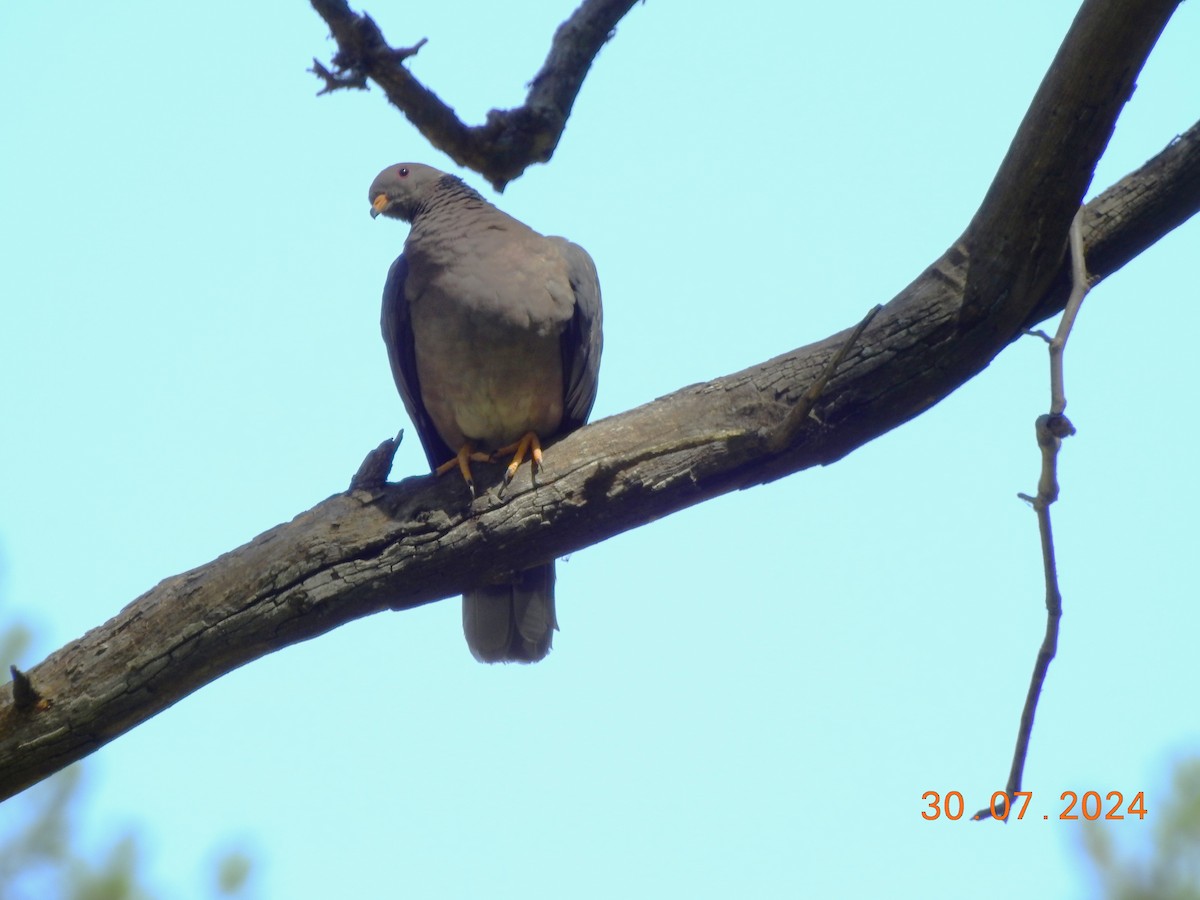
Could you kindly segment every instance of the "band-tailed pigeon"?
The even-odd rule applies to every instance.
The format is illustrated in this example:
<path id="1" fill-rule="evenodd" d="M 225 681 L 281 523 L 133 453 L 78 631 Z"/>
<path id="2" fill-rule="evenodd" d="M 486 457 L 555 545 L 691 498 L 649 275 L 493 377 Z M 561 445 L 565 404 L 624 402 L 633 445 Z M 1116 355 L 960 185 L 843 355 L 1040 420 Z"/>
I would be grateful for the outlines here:
<path id="1" fill-rule="evenodd" d="M 439 474 L 457 467 L 474 493 L 470 462 L 514 453 L 504 479 L 508 482 L 528 452 L 536 469 L 541 460 L 540 441 L 577 429 L 586 421 L 595 398 L 601 349 L 601 295 L 595 266 L 584 249 L 560 237 L 544 237 L 493 206 L 458 178 L 421 164 L 405 163 L 388 167 L 375 178 L 369 190 L 372 217 L 383 214 L 412 224 L 402 252 L 390 269 L 383 293 L 382 329 L 395 381 L 431 466 Z M 463 628 L 472 654 L 481 661 L 538 661 L 548 653 L 556 623 L 554 604 L 554 562 L 519 572 L 511 583 L 483 585 L 463 593 Z"/>

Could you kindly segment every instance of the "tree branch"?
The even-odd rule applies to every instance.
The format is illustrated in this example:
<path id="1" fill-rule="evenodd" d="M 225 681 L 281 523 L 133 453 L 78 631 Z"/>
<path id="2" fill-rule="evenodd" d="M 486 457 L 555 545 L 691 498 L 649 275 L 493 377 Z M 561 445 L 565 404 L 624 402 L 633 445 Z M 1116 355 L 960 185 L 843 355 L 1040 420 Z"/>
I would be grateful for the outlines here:
<path id="1" fill-rule="evenodd" d="M 525 104 L 510 110 L 490 110 L 485 126 L 468 126 L 439 97 L 412 76 L 403 63 L 423 46 L 425 39 L 406 49 L 391 49 L 371 16 L 354 13 L 345 0 L 311 0 L 312 6 L 328 24 L 339 49 L 333 59 L 332 72 L 315 59 L 312 71 L 326 83 L 320 94 L 341 88 L 365 88 L 367 79 L 373 80 L 427 139 L 461 165 L 483 174 L 499 192 L 531 164 L 548 161 L 556 148 L 584 80 L 597 54 L 613 33 L 616 25 L 638 0 L 586 0 L 557 30 L 543 66 L 531 81 Z"/>
<path id="2" fill-rule="evenodd" d="M 1049 346 L 1051 395 L 1050 412 L 1037 417 L 1035 424 L 1036 441 L 1041 455 L 1041 469 L 1036 496 L 1017 495 L 1030 503 L 1037 517 L 1043 560 L 1047 617 L 1043 641 L 1038 652 L 1019 726 L 1017 739 L 1004 798 L 1000 808 L 995 807 L 995 794 L 988 808 L 979 810 L 972 818 L 977 821 L 995 816 L 1006 823 L 1011 806 L 1020 790 L 1037 707 L 1050 663 L 1056 655 L 1062 606 L 1053 537 L 1050 506 L 1058 500 L 1057 462 L 1062 440 L 1075 433 L 1075 428 L 1065 415 L 1066 403 L 1063 353 L 1083 301 L 1093 284 L 1088 272 L 1081 224 L 1084 211 L 1082 207 L 1072 221 L 1069 236 L 1072 289 L 1054 338 L 1043 335 Z"/>
<path id="3" fill-rule="evenodd" d="M 1199 120 L 1145 164 L 1094 198 L 1083 210 L 1082 230 L 1087 242 L 1089 271 L 1092 276 L 1107 277 L 1143 252 L 1196 213 L 1200 191 L 1200 124 Z M 1072 289 L 1071 268 L 1063 265 L 1042 302 L 1036 307 L 1024 324 L 1029 328 L 1062 309 Z"/>
<path id="4" fill-rule="evenodd" d="M 965 235 L 874 317 L 825 387 L 812 412 L 797 420 L 792 413 L 847 339 L 848 331 L 578 430 L 548 449 L 536 491 L 523 468 L 503 502 L 491 492 L 468 504 L 460 483 L 423 477 L 339 494 L 207 565 L 165 580 L 106 623 L 51 655 L 27 673 L 49 707 L 27 715 L 14 710 L 9 689 L 0 690 L 0 797 L 7 796 L 81 757 L 223 674 L 274 650 L 378 611 L 405 609 L 461 593 L 464 588 L 558 557 L 711 497 L 835 460 L 930 407 L 980 370 L 1037 315 L 1048 316 L 1063 307 L 1054 293 L 1066 261 L 1067 228 L 1087 178 L 1070 177 L 1071 189 L 1032 190 L 1013 180 L 1007 162 L 1000 172 L 1027 207 L 1029 228 L 1009 211 L 1008 196 L 991 191 Z M 1022 126 L 1054 129 L 1038 143 L 1050 157 L 1034 169 L 1091 172 L 1122 104 L 1132 80 L 1176 2 L 1164 0 L 1088 0 L 1064 42 L 1049 80 L 1076 84 L 1070 74 L 1101 60 L 1124 79 L 1083 78 L 1092 90 L 1071 94 L 1081 111 L 1072 115 L 1054 93 L 1036 100 L 1060 111 L 1049 119 L 1032 108 Z M 1082 234 L 1089 248 L 1114 248 L 1091 264 L 1094 282 L 1116 270 L 1134 245 L 1147 246 L 1200 208 L 1200 180 L 1190 175 L 1144 181 L 1155 160 L 1087 205 Z M 1175 142 L 1161 154 L 1173 172 L 1195 172 L 1200 165 L 1198 141 Z M 1007 217 L 1013 230 L 997 239 L 994 256 L 980 262 L 980 232 L 994 233 L 990 208 Z M 1121 187 L 1132 179 L 1151 193 L 1169 186 L 1188 195 L 1157 201 Z M 1109 28 L 1079 27 L 1090 15 L 1104 20 Z M 1088 40 L 1098 40 L 1106 53 L 1093 55 Z M 1062 222 L 1056 245 L 1046 228 Z M 1154 35 L 1131 33 L 1132 20 Z M 963 312 L 969 296 L 978 302 L 969 316 Z M 1159 11 L 1152 21 L 1141 15 L 1145 6 Z"/>

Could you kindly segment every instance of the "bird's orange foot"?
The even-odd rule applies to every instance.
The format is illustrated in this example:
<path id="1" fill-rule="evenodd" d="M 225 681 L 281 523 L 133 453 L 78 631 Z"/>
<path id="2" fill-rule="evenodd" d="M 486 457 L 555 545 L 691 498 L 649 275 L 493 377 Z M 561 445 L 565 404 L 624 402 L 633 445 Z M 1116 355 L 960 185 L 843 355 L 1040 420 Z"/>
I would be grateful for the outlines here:
<path id="1" fill-rule="evenodd" d="M 513 478 L 520 465 L 528 455 L 531 460 L 532 474 L 536 474 L 542 463 L 542 451 L 539 439 L 535 433 L 528 431 L 517 443 L 501 448 L 495 452 L 494 456 L 501 456 L 511 452 L 515 454 L 506 470 L 504 478 L 504 485 L 506 488 Z"/>
<path id="2" fill-rule="evenodd" d="M 469 489 L 472 499 L 476 496 L 474 482 L 470 468 L 470 461 L 477 461 L 482 462 L 491 460 L 491 456 L 485 453 L 474 450 L 472 443 L 467 442 L 459 450 L 456 456 L 437 467 L 435 475 L 440 476 L 456 468 L 460 471 Z"/>

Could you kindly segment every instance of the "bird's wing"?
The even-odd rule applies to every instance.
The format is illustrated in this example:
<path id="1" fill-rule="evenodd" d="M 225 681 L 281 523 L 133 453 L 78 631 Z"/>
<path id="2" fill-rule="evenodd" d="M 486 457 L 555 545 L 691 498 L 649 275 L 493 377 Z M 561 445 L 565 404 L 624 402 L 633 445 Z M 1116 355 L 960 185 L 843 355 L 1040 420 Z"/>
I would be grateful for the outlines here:
<path id="1" fill-rule="evenodd" d="M 411 325 L 410 308 L 405 295 L 405 285 L 409 267 L 402 253 L 390 268 L 384 288 L 381 321 L 382 334 L 387 350 L 392 373 L 406 410 L 416 429 L 431 469 L 435 468 L 455 455 L 438 434 L 423 402 L 417 373 L 413 331 Z"/>
<path id="2" fill-rule="evenodd" d="M 583 248 L 565 239 L 556 237 L 551 239 L 556 242 L 567 263 L 570 283 L 575 299 L 573 314 L 561 336 L 564 383 L 564 398 L 562 432 L 568 432 L 580 427 L 586 422 L 596 398 L 600 360 L 602 349 L 602 303 L 597 271 L 591 258 Z"/>

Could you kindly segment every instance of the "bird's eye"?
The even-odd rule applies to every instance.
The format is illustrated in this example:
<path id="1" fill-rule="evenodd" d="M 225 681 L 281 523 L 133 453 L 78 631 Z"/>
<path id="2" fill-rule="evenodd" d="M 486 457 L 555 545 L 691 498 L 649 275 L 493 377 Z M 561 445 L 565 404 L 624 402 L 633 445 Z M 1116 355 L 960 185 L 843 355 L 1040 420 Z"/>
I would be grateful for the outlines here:
<path id="1" fill-rule="evenodd" d="M 406 167 L 402 167 L 398 169 L 398 173 L 399 177 L 403 178 L 409 176 L 409 169 Z"/>

